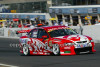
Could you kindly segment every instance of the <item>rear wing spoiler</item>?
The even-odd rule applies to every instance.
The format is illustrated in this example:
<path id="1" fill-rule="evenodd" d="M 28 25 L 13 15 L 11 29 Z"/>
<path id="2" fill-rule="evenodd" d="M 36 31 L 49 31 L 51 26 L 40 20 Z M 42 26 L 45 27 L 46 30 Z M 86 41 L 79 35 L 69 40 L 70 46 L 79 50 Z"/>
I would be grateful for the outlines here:
<path id="1" fill-rule="evenodd" d="M 33 29 L 27 29 L 29 30 L 24 30 L 16 31 L 16 34 L 23 33 L 27 33 L 31 31 Z"/>

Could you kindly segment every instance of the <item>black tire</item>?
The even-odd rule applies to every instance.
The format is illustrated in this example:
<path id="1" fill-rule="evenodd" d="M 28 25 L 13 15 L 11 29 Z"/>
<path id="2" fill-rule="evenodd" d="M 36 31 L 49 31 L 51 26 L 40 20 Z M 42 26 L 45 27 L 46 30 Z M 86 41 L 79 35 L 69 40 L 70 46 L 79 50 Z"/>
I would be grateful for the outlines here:
<path id="1" fill-rule="evenodd" d="M 89 54 L 93 54 L 92 49 L 89 53 Z"/>
<path id="2" fill-rule="evenodd" d="M 29 56 L 30 54 L 30 53 L 29 49 L 27 45 L 24 45 L 23 48 L 23 55 L 25 56 Z"/>
<path id="3" fill-rule="evenodd" d="M 80 55 L 80 52 L 76 52 L 76 55 Z"/>
<path id="4" fill-rule="evenodd" d="M 60 55 L 60 49 L 58 44 L 54 44 L 53 47 L 53 55 L 57 55 L 56 56 Z"/>

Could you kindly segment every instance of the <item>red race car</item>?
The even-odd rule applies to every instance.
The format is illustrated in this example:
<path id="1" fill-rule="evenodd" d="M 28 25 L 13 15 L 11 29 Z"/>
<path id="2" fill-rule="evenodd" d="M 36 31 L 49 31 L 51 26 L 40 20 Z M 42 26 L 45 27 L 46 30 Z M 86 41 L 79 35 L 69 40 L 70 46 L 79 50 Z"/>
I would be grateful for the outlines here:
<path id="1" fill-rule="evenodd" d="M 83 35 L 78 34 L 70 28 L 65 26 L 49 26 L 51 27 L 47 26 L 49 27 L 40 27 L 29 30 L 16 31 L 19 33 L 23 33 L 27 32 L 27 35 L 20 37 L 20 52 L 25 55 L 48 55 L 52 54 L 57 55 L 74 55 L 84 53 L 93 53 L 97 51 L 94 48 L 95 45 L 91 37 Z"/>

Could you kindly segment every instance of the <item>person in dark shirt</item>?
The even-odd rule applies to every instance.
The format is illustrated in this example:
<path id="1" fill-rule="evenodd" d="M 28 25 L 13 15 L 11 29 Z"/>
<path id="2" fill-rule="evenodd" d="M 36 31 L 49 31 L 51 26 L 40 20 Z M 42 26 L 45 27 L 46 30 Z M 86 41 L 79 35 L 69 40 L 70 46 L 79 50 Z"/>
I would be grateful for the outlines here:
<path id="1" fill-rule="evenodd" d="M 82 36 L 83 34 L 83 28 L 81 24 L 78 24 L 79 28 L 79 31 Z"/>

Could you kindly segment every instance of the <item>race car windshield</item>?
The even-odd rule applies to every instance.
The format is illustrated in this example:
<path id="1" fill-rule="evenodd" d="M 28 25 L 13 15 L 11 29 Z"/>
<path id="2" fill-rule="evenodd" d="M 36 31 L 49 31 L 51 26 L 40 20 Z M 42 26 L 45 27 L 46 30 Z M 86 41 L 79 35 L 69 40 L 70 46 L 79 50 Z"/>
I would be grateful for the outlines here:
<path id="1" fill-rule="evenodd" d="M 49 33 L 51 37 L 56 37 L 68 35 L 76 35 L 77 33 L 71 29 L 57 29 L 59 30 L 54 30 L 50 32 Z"/>

